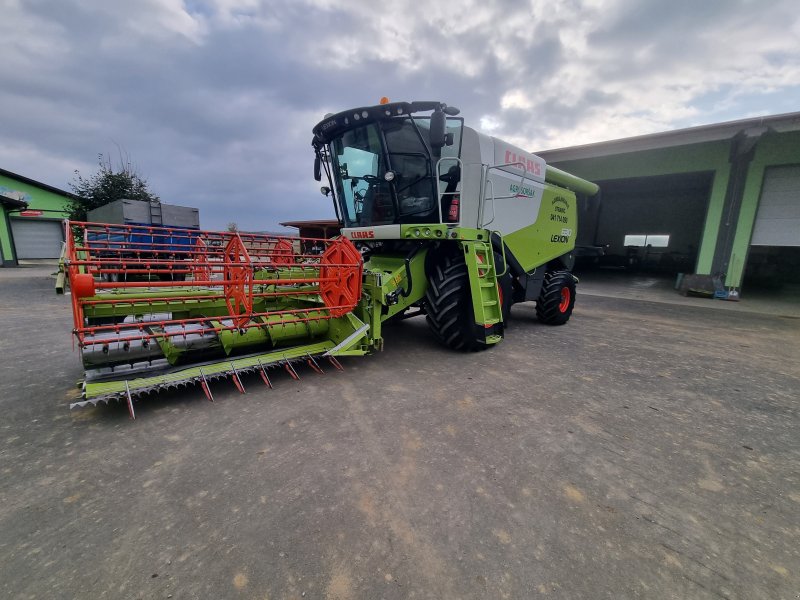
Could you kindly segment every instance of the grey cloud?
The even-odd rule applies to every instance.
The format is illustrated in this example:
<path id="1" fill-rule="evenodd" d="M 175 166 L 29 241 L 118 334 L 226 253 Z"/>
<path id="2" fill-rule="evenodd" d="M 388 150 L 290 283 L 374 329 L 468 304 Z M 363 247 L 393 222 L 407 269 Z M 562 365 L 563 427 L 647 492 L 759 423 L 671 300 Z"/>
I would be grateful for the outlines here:
<path id="1" fill-rule="evenodd" d="M 532 110 L 514 108 L 503 111 L 504 119 L 507 123 L 521 123 L 516 133 L 531 139 L 543 137 L 548 129 L 568 130 L 588 115 L 592 114 L 602 107 L 615 105 L 619 99 L 618 95 L 590 89 L 585 91 L 579 96 L 567 98 L 563 100 L 556 98 L 548 98 L 538 101 Z M 549 115 L 547 119 L 539 120 L 530 119 L 531 114 Z"/>
<path id="2" fill-rule="evenodd" d="M 119 143 L 165 201 L 198 205 L 205 226 L 224 227 L 230 220 L 250 229 L 274 229 L 280 219 L 332 217 L 333 211 L 311 178 L 310 128 L 327 112 L 376 102 L 385 95 L 393 99 L 440 99 L 459 107 L 471 126 L 489 114 L 502 125 L 493 135 L 523 137 L 532 147 L 556 133 L 588 128 L 602 111 L 632 114 L 641 109 L 608 84 L 635 86 L 637 81 L 651 81 L 660 64 L 704 60 L 700 33 L 710 31 L 728 3 L 704 3 L 688 16 L 689 2 L 647 4 L 645 10 L 622 10 L 618 5 L 589 9 L 577 0 L 547 6 L 542 22 L 533 22 L 534 5 L 513 0 L 488 4 L 464 2 L 449 12 L 403 0 L 378 6 L 373 2 L 344 2 L 322 9 L 303 2 L 267 2 L 238 9 L 226 17 L 214 0 L 186 2 L 189 15 L 177 16 L 155 0 L 109 3 L 98 0 L 32 0 L 12 15 L 19 22 L 0 26 L 0 81 L 0 127 L 7 147 L 35 148 L 42 161 L 16 159 L 13 152 L 1 152 L 5 168 L 65 188 L 75 167 L 90 173 L 98 152 L 115 152 Z M 587 76 L 566 93 L 562 89 L 562 72 L 577 65 L 585 67 Z M 532 109 L 502 108 L 503 96 L 511 91 L 522 91 Z M 798 52 L 790 46 L 771 50 L 770 60 L 791 62 Z M 583 57 L 569 44 L 587 31 L 588 54 Z M 633 50 L 646 46 L 652 50 L 645 60 L 634 61 Z M 738 8 L 726 23 L 758 8 Z M 187 36 L 178 30 L 189 22 Z M 47 32 L 40 37 L 20 32 Z"/>

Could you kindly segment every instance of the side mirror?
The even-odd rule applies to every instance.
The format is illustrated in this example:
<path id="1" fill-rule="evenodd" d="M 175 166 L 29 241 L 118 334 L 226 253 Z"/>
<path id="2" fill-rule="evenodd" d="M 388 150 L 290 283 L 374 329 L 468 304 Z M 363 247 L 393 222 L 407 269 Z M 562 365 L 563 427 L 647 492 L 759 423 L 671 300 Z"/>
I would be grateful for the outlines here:
<path id="1" fill-rule="evenodd" d="M 430 143 L 432 148 L 442 148 L 446 142 L 446 119 L 445 114 L 439 106 L 431 115 L 430 124 Z"/>
<path id="2" fill-rule="evenodd" d="M 323 195 L 327 197 L 330 194 L 331 190 L 328 186 L 322 186 L 320 189 L 320 191 Z"/>
<path id="3" fill-rule="evenodd" d="M 314 165 L 314 177 L 316 181 L 321 181 L 321 159 L 318 153 L 315 158 Z"/>

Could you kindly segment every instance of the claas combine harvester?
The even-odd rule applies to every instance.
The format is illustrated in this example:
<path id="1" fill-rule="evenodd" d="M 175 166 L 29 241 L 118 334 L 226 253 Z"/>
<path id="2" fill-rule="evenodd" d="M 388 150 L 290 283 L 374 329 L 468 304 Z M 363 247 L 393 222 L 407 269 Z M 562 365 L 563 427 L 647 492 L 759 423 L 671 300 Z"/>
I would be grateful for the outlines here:
<path id="1" fill-rule="evenodd" d="M 591 196 L 598 191 L 597 185 L 548 166 L 537 156 L 465 126 L 458 110 L 439 102 L 384 102 L 327 116 L 313 130 L 314 176 L 325 183 L 321 191 L 332 198 L 343 234 L 332 240 L 135 225 L 68 222 L 65 249 L 57 289 L 71 289 L 75 336 L 85 371 L 81 398 L 73 407 L 115 399 L 125 401 L 133 418 L 134 399 L 149 392 L 197 383 L 212 401 L 211 381 L 227 377 L 244 393 L 241 374 L 256 372 L 270 388 L 269 369 L 280 368 L 296 379 L 301 362 L 318 372 L 329 365 L 341 369 L 338 357 L 368 354 L 383 347 L 383 322 L 424 314 L 432 331 L 445 347 L 466 351 L 483 350 L 501 341 L 512 302 L 535 301 L 539 320 L 557 326 L 569 320 L 575 300 L 575 279 L 571 273 L 577 226 L 576 193 Z"/>

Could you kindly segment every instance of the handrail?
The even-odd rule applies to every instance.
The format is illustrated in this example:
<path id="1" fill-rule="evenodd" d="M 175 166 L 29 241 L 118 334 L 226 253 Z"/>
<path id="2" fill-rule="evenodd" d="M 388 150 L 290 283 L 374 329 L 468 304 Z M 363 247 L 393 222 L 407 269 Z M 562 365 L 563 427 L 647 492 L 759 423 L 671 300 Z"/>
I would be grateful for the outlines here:
<path id="1" fill-rule="evenodd" d="M 505 163 L 497 165 L 489 166 L 487 170 L 487 178 L 488 176 L 488 172 L 494 169 L 500 170 L 504 167 L 513 166 L 520 166 L 524 173 L 520 177 L 520 187 L 526 179 L 533 181 L 535 181 L 535 179 L 527 177 L 528 172 L 526 167 L 524 163 L 520 162 L 513 162 L 511 163 Z M 501 196 L 493 198 L 496 200 L 499 199 L 504 199 L 516 197 L 516 193 L 515 195 Z"/>
<path id="2" fill-rule="evenodd" d="M 496 272 L 496 265 L 495 268 L 495 273 L 498 278 L 503 277 L 508 271 L 508 263 L 506 257 L 505 245 L 503 241 L 501 232 L 496 230 L 491 232 L 496 234 L 500 240 L 501 255 L 503 260 L 503 264 L 504 268 L 502 273 L 498 274 Z"/>
<path id="3" fill-rule="evenodd" d="M 489 200 L 484 193 L 484 196 L 481 203 L 479 221 L 479 228 L 483 228 L 491 224 L 495 220 L 496 216 L 495 206 L 494 187 L 493 181 L 489 180 L 487 176 L 486 181 L 487 187 L 491 187 L 491 196 L 490 196 L 492 208 L 492 217 L 490 221 L 484 223 L 484 217 L 485 207 Z"/>

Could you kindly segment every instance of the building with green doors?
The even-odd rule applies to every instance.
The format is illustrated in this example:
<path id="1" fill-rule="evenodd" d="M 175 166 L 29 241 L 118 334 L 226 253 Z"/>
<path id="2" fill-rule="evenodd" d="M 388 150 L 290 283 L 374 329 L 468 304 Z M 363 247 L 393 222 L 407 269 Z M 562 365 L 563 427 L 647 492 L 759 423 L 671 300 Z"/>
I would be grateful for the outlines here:
<path id="1" fill-rule="evenodd" d="M 726 288 L 777 286 L 786 283 L 800 284 L 800 112 L 741 120 L 580 146 L 537 152 L 550 164 L 600 184 L 601 196 L 582 205 L 578 242 L 584 247 L 604 247 L 604 263 L 621 267 L 640 264 L 666 272 L 681 272 L 722 277 Z"/>
<path id="2" fill-rule="evenodd" d="M 63 220 L 68 216 L 68 202 L 72 195 L 68 192 L 8 171 L 0 169 L 0 249 L 0 266 L 15 266 L 21 261 L 43 259 L 55 259 L 59 258 L 64 238 Z"/>

